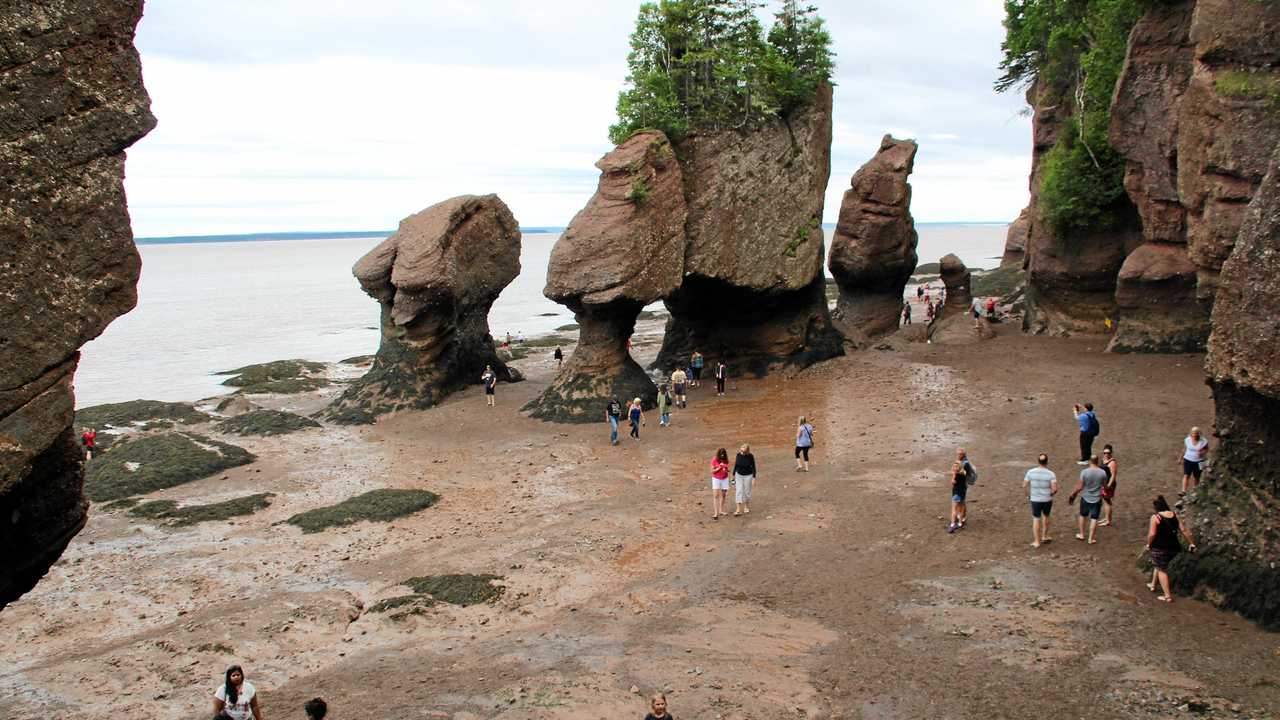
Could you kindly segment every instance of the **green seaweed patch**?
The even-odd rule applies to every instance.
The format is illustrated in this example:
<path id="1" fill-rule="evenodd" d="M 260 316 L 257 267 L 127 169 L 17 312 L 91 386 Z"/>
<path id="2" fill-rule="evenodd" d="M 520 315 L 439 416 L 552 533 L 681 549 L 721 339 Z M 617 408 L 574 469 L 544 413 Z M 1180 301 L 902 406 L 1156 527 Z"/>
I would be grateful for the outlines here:
<path id="1" fill-rule="evenodd" d="M 940 274 L 941 267 L 940 263 L 934 262 L 932 263 L 926 263 L 917 265 L 912 274 L 915 275 L 924 275 L 929 274 L 936 275 Z"/>
<path id="2" fill-rule="evenodd" d="M 260 493 L 217 503 L 179 507 L 174 500 L 159 500 L 142 503 L 129 510 L 130 516 L 148 519 L 166 521 L 173 526 L 187 526 L 210 521 L 224 521 L 234 517 L 245 516 L 270 506 L 274 493 Z"/>
<path id="3" fill-rule="evenodd" d="M 237 392 L 247 394 L 294 394 L 312 391 L 329 386 L 331 382 L 326 378 L 304 377 L 267 381 L 243 386 Z"/>
<path id="4" fill-rule="evenodd" d="M 102 509 L 106 511 L 113 512 L 121 510 L 125 510 L 136 506 L 140 502 L 138 498 L 130 497 L 112 501 L 104 504 Z"/>
<path id="5" fill-rule="evenodd" d="M 309 418 L 280 410 L 258 410 L 239 415 L 224 421 L 215 426 L 218 431 L 232 434 L 266 436 L 286 434 L 309 428 L 322 427 L 319 423 Z"/>
<path id="6" fill-rule="evenodd" d="M 541 337 L 533 338 L 519 344 L 519 347 L 530 348 L 547 348 L 565 345 L 575 342 L 572 338 L 554 334 Z"/>
<path id="7" fill-rule="evenodd" d="M 129 428 L 141 426 L 145 429 L 165 428 L 172 427 L 174 423 L 195 424 L 206 422 L 213 418 L 197 410 L 191 404 L 140 399 L 131 401 L 91 406 L 77 410 L 75 416 L 75 424 L 101 430 L 108 427 Z"/>
<path id="8" fill-rule="evenodd" d="M 556 332 L 560 332 L 575 331 L 580 329 L 580 325 L 576 323 L 571 323 L 569 324 L 563 325 L 556 328 Z"/>
<path id="9" fill-rule="evenodd" d="M 376 416 L 368 410 L 360 407 L 349 406 L 341 409 L 330 409 L 321 411 L 322 415 L 335 424 L 348 426 L 357 425 L 373 425 L 376 421 Z"/>
<path id="10" fill-rule="evenodd" d="M 408 594 L 384 599 L 376 602 L 368 607 L 367 611 L 371 613 L 385 613 L 405 608 L 402 612 L 396 613 L 392 619 L 398 619 L 408 615 L 421 614 L 435 602 L 432 598 L 419 594 Z"/>
<path id="11" fill-rule="evenodd" d="M 985 271 L 980 274 L 975 272 L 972 276 L 972 295 L 984 297 L 992 296 L 997 297 L 1004 297 L 1014 292 L 1018 287 L 1024 283 L 1025 277 L 1024 271 L 1018 265 L 1006 265 L 990 271 Z"/>
<path id="12" fill-rule="evenodd" d="M 329 385 L 328 379 L 311 376 L 323 372 L 326 367 L 324 363 L 296 359 L 249 365 L 233 370 L 219 372 L 214 374 L 234 376 L 223 381 L 223 385 L 240 388 L 241 393 L 282 393 L 289 394 L 313 390 Z"/>
<path id="13" fill-rule="evenodd" d="M 506 348 L 499 348 L 497 351 L 498 358 L 504 362 L 521 360 L 529 356 L 529 352 L 528 348 L 513 345 Z"/>
<path id="14" fill-rule="evenodd" d="M 505 587 L 492 582 L 503 580 L 502 576 L 487 574 L 447 574 L 416 577 L 405 580 L 401 584 L 412 589 L 416 594 L 429 596 L 435 601 L 461 606 L 468 606 L 492 602 L 501 596 L 505 591 Z"/>
<path id="15" fill-rule="evenodd" d="M 96 456 L 85 463 L 85 495 L 94 502 L 111 501 L 180 485 L 207 477 L 227 469 L 251 463 L 257 459 L 255 455 L 240 447 L 195 434 L 168 432 L 119 442 L 110 452 Z"/>
<path id="16" fill-rule="evenodd" d="M 364 355 L 360 355 L 347 358 L 340 361 L 340 364 L 349 365 L 367 365 L 372 363 L 375 359 L 375 355 L 369 354 Z"/>
<path id="17" fill-rule="evenodd" d="M 386 522 L 418 512 L 435 504 L 439 498 L 437 494 L 423 490 L 401 489 L 379 489 L 355 496 L 335 505 L 313 509 L 290 517 L 286 522 L 300 528 L 305 533 L 316 533 L 332 527 L 341 527 L 364 521 Z"/>

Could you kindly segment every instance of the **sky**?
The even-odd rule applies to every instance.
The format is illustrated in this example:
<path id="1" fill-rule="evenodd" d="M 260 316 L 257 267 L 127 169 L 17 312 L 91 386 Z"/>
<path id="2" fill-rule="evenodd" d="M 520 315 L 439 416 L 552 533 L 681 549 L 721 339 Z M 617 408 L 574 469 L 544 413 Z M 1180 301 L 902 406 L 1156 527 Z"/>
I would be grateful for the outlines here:
<path id="1" fill-rule="evenodd" d="M 136 39 L 158 127 L 128 151 L 126 186 L 135 235 L 140 237 L 268 232 L 390 230 L 405 216 L 455 195 L 498 193 L 523 226 L 563 226 L 583 207 L 597 186 L 596 160 L 611 148 L 606 135 L 626 73 L 626 58 L 639 0 L 195 0 L 148 0 Z M 852 174 L 874 154 L 884 133 L 918 140 L 912 212 L 917 222 L 1011 221 L 1026 203 L 1031 130 L 1021 94 L 993 92 L 1002 36 L 1002 0 L 813 0 L 828 23 L 836 56 L 832 173 L 826 200 L 826 222 L 833 222 Z"/>

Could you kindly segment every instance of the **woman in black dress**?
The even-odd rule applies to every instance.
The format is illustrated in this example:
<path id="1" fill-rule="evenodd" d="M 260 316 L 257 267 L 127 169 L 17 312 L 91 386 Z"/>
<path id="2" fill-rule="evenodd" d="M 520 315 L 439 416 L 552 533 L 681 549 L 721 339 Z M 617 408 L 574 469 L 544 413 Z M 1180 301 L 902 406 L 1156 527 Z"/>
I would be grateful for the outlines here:
<path id="1" fill-rule="evenodd" d="M 1171 510 L 1163 495 L 1157 495 L 1153 500 L 1154 512 L 1150 520 L 1147 544 L 1154 567 L 1151 582 L 1146 586 L 1153 592 L 1157 592 L 1157 581 L 1163 593 L 1157 599 L 1164 602 L 1172 602 L 1168 570 L 1172 561 L 1181 551 L 1180 535 L 1187 539 L 1190 551 L 1195 552 L 1196 546 L 1193 538 L 1177 514 Z"/>

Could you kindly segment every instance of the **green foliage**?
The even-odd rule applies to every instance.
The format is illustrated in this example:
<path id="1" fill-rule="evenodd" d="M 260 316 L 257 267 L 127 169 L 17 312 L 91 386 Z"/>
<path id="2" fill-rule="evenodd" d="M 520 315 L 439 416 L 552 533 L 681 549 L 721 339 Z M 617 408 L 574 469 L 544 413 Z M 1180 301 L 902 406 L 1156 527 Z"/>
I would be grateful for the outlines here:
<path id="1" fill-rule="evenodd" d="M 250 463 L 258 458 L 242 448 L 198 435 L 172 432 L 146 436 L 120 443 L 108 452 L 97 455 L 85 463 L 85 494 L 91 501 L 102 502 L 167 488 L 204 478 L 230 468 Z"/>
<path id="2" fill-rule="evenodd" d="M 813 6 L 801 6 L 797 0 L 785 0 L 767 37 L 755 13 L 764 4 L 751 0 L 660 0 L 642 4 L 631 40 L 627 88 L 620 92 L 617 105 L 618 122 L 609 128 L 610 139 L 617 145 L 639 129 L 657 128 L 676 140 L 693 131 L 745 127 L 767 118 L 790 114 L 810 102 L 818 85 L 829 80 L 833 66 L 829 35 Z"/>
<path id="3" fill-rule="evenodd" d="M 633 179 L 629 190 L 625 197 L 626 200 L 634 204 L 639 205 L 649 196 L 650 192 L 646 179 L 642 176 L 638 176 Z"/>
<path id="4" fill-rule="evenodd" d="M 318 508 L 292 516 L 286 522 L 302 529 L 304 533 L 316 533 L 331 527 L 347 526 L 363 520 L 385 522 L 412 514 L 432 506 L 438 499 L 437 494 L 423 490 L 396 489 L 379 489 L 350 498 L 336 505 Z"/>
<path id="5" fill-rule="evenodd" d="M 1075 121 L 1067 121 L 1059 141 L 1043 159 L 1041 168 L 1040 209 L 1043 219 L 1060 235 L 1112 228 L 1122 220 L 1121 212 L 1127 197 L 1123 187 L 1124 159 L 1107 144 L 1101 143 L 1091 147 L 1080 141 Z"/>
<path id="6" fill-rule="evenodd" d="M 235 517 L 248 515 L 270 506 L 274 493 L 261 493 L 210 504 L 178 507 L 176 502 L 169 500 L 159 500 L 142 503 L 129 510 L 129 516 L 158 520 L 166 520 L 171 526 L 187 526 L 209 521 L 222 521 Z"/>
<path id="7" fill-rule="evenodd" d="M 1266 100 L 1272 109 L 1280 110 L 1280 81 L 1270 75 L 1236 70 L 1222 72 L 1215 78 L 1214 85 L 1216 92 L 1223 97 L 1240 100 Z"/>
<path id="8" fill-rule="evenodd" d="M 291 413 L 275 410 L 257 410 L 233 417 L 218 424 L 216 428 L 219 432 L 243 435 L 259 435 L 264 436 L 288 434 L 302 429 L 320 427 L 320 424 L 308 418 Z"/>

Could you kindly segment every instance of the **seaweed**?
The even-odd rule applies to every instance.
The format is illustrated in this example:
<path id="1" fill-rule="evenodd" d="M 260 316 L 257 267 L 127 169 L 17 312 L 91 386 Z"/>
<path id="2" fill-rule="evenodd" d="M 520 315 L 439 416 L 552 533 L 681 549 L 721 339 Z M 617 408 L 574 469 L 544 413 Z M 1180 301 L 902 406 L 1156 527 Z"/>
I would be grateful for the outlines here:
<path id="1" fill-rule="evenodd" d="M 385 522 L 416 513 L 435 504 L 439 498 L 437 494 L 423 490 L 401 489 L 378 489 L 355 496 L 335 505 L 318 508 L 291 516 L 286 522 L 301 528 L 304 533 L 316 533 L 332 527 L 342 527 L 364 520 Z"/>
<path id="2" fill-rule="evenodd" d="M 277 410 L 258 410 L 239 415 L 224 421 L 215 426 L 218 431 L 242 435 L 258 435 L 262 436 L 281 435 L 308 428 L 322 427 L 316 421 L 299 415 Z"/>
<path id="3" fill-rule="evenodd" d="M 427 595 L 436 601 L 464 607 L 493 601 L 505 593 L 505 586 L 492 584 L 496 580 L 502 580 L 501 576 L 489 574 L 446 574 L 408 578 L 400 584 L 410 588 L 420 595 Z"/>
<path id="4" fill-rule="evenodd" d="M 170 427 L 175 423 L 194 424 L 206 422 L 212 419 L 209 415 L 196 410 L 191 404 L 139 399 L 125 402 L 96 405 L 77 410 L 75 416 L 75 424 L 101 430 L 108 427 L 131 428 L 141 425 L 146 429 Z"/>
<path id="5" fill-rule="evenodd" d="M 96 456 L 85 463 L 85 494 L 91 500 L 97 502 L 116 500 L 171 487 L 208 477 L 221 471 L 255 461 L 257 457 L 243 448 L 195 434 L 168 432 L 120 442 L 108 452 Z"/>
<path id="6" fill-rule="evenodd" d="M 295 359 L 250 365 L 232 370 L 219 372 L 214 374 L 234 376 L 223 381 L 223 385 L 240 388 L 240 393 L 272 393 L 291 394 L 310 391 L 330 385 L 330 381 L 322 377 L 314 377 L 315 373 L 322 373 L 326 367 L 324 363 Z"/>
<path id="7" fill-rule="evenodd" d="M 270 506 L 274 493 L 260 493 L 217 503 L 179 507 L 174 500 L 159 500 L 142 503 L 129 510 L 129 516 L 157 520 L 167 520 L 171 526 L 187 526 L 209 521 L 218 521 L 248 515 Z"/>

